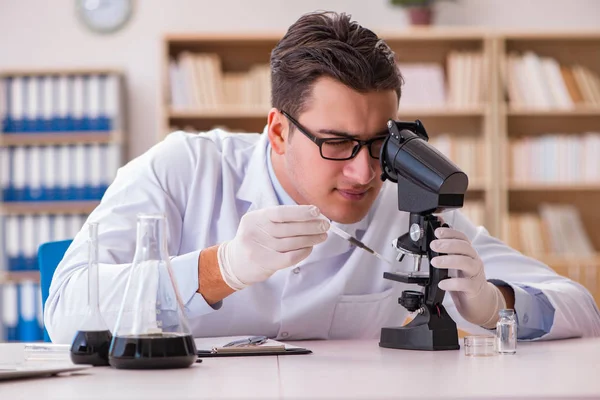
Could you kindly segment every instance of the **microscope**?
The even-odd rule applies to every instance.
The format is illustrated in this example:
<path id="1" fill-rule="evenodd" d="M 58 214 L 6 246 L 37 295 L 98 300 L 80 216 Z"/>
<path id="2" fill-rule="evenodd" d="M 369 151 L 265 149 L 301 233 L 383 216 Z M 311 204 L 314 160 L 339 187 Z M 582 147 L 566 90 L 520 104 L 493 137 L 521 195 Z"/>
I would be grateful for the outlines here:
<path id="1" fill-rule="evenodd" d="M 380 157 L 382 173 L 381 179 L 397 183 L 398 193 L 398 210 L 409 213 L 409 231 L 392 242 L 398 253 L 398 262 L 408 255 L 414 258 L 414 267 L 411 273 L 399 273 L 385 272 L 383 278 L 424 287 L 424 291 L 404 290 L 398 302 L 410 312 L 416 312 L 415 318 L 403 327 L 382 327 L 379 346 L 387 348 L 422 350 L 459 350 L 457 327 L 455 322 L 447 312 L 442 304 L 446 292 L 437 287 L 440 281 L 449 278 L 447 269 L 437 269 L 429 264 L 428 275 L 421 272 L 422 259 L 426 258 L 430 262 L 434 257 L 442 255 L 431 250 L 430 244 L 435 238 L 434 232 L 438 227 L 447 226 L 435 214 L 446 210 L 462 208 L 468 185 L 468 176 L 440 152 L 428 143 L 429 138 L 421 121 L 405 122 L 389 120 L 387 126 L 390 134 L 382 146 Z"/>

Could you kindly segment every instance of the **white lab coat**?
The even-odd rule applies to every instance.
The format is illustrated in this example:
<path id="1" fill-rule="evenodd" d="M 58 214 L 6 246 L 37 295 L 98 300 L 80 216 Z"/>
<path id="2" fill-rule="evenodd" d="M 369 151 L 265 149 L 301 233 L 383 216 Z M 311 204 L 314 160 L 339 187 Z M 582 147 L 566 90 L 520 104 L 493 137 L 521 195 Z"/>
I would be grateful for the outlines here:
<path id="1" fill-rule="evenodd" d="M 176 132 L 121 169 L 100 204 L 88 219 L 99 223 L 101 311 L 111 330 L 115 324 L 136 242 L 136 213 L 164 212 L 168 220 L 169 252 L 175 277 L 195 337 L 206 336 L 264 334 L 277 339 L 325 339 L 378 338 L 381 326 L 399 326 L 409 314 L 397 301 L 402 290 L 420 288 L 384 279 L 383 274 L 390 266 L 332 234 L 298 265 L 278 272 L 266 281 L 237 292 L 224 299 L 220 308 L 209 306 L 196 291 L 198 287 L 197 263 L 200 250 L 234 237 L 241 217 L 249 211 L 279 204 L 267 171 L 267 136 L 255 134 L 230 134 L 217 130 L 200 135 Z M 511 284 L 524 284 L 541 289 L 555 308 L 552 330 L 541 339 L 600 335 L 600 315 L 590 294 L 581 285 L 558 275 L 541 263 L 525 257 L 488 235 L 484 228 L 476 227 L 458 211 L 444 214 L 445 221 L 468 236 L 484 262 L 487 279 L 500 279 Z M 87 256 L 86 234 L 83 230 L 77 236 L 56 271 L 46 305 L 45 322 L 53 342 L 69 343 L 80 325 L 87 303 L 87 279 L 85 271 Z M 391 245 L 392 240 L 406 232 L 408 227 L 408 214 L 397 210 L 397 185 L 386 182 L 372 209 L 364 219 L 356 224 L 339 226 L 393 260 L 397 254 Z M 443 301 L 458 327 L 473 333 L 489 332 L 467 322 L 458 314 L 448 293 Z M 526 299 L 523 289 L 513 286 L 516 292 L 516 308 L 519 313 L 521 299 Z M 412 259 L 406 257 L 396 270 L 408 271 L 412 270 Z"/>

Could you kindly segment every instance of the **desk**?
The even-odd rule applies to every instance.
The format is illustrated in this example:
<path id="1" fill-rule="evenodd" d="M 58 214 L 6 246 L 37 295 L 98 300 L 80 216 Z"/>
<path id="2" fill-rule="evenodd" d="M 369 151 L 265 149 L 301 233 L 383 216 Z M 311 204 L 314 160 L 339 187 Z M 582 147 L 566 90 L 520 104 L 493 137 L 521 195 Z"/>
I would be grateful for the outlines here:
<path id="1" fill-rule="evenodd" d="M 97 367 L 73 375 L 0 383 L 0 399 L 171 399 L 234 398 L 285 399 L 318 398 L 368 399 L 387 398 L 474 398 L 544 398 L 600 398 L 600 338 L 531 343 L 519 342 L 517 355 L 482 358 L 471 358 L 464 356 L 464 351 L 424 352 L 378 348 L 377 341 L 315 341 L 294 343 L 312 349 L 315 354 L 294 356 L 263 357 L 209 358 L 187 370 L 131 371 L 116 370 L 109 367 Z"/>
<path id="2" fill-rule="evenodd" d="M 461 351 L 425 352 L 377 348 L 377 342 L 314 342 L 309 347 L 315 352 L 314 357 L 279 358 L 279 371 L 283 398 L 357 398 L 364 399 L 387 398 L 452 398 L 461 399 L 508 398 L 571 399 L 591 397 L 600 398 L 600 338 L 557 341 L 518 343 L 517 354 L 479 358 L 465 357 L 461 342 Z"/>

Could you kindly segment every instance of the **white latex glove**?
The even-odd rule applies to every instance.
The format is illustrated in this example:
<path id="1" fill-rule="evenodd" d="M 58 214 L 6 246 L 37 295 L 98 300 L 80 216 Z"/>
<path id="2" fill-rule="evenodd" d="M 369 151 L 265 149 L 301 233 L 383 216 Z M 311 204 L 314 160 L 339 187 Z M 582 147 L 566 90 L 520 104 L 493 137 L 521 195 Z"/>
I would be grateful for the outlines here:
<path id="1" fill-rule="evenodd" d="M 437 239 L 431 242 L 431 249 L 439 253 L 447 254 L 435 257 L 431 262 L 434 267 L 452 270 L 456 270 L 456 277 L 443 280 L 439 283 L 438 287 L 450 293 L 458 311 L 468 322 L 490 329 L 494 328 L 498 318 L 498 313 L 500 309 L 506 308 L 506 303 L 503 295 L 497 287 L 486 280 L 483 262 L 467 237 L 461 232 L 451 228 L 438 228 L 435 232 Z"/>
<path id="2" fill-rule="evenodd" d="M 235 238 L 220 245 L 217 252 L 218 261 L 221 273 L 225 282 L 234 290 L 240 290 L 252 284 L 263 281 L 279 270 L 292 266 L 306 258 L 312 251 L 313 246 L 326 240 L 330 223 L 323 219 L 317 207 L 308 205 L 296 205 L 292 206 L 278 206 L 249 212 L 242 217 Z"/>

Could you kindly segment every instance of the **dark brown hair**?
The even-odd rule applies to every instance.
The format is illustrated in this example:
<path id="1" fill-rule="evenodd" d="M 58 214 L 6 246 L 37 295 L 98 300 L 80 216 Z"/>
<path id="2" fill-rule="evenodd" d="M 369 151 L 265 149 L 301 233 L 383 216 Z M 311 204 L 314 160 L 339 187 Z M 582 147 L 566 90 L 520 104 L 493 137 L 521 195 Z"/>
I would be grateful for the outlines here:
<path id="1" fill-rule="evenodd" d="M 388 45 L 373 32 L 361 26 L 345 13 L 325 12 L 317 12 L 303 15 L 290 27 L 285 35 L 271 52 L 272 105 L 296 117 L 303 111 L 315 80 L 323 76 L 329 76 L 357 91 L 362 92 L 385 90 L 394 90 L 400 100 L 403 80 L 396 63 L 395 55 Z"/>

